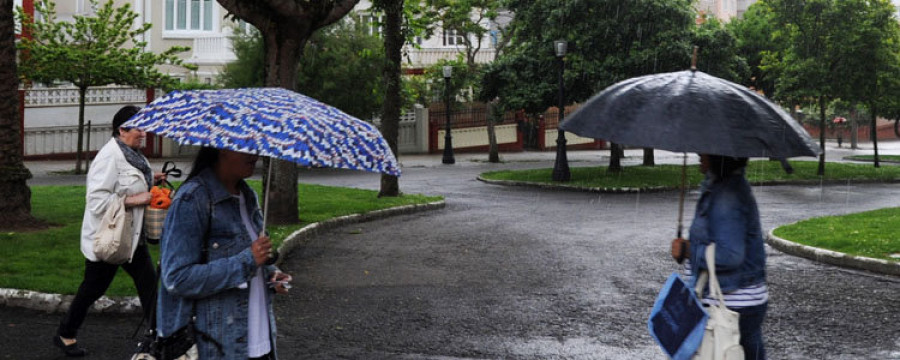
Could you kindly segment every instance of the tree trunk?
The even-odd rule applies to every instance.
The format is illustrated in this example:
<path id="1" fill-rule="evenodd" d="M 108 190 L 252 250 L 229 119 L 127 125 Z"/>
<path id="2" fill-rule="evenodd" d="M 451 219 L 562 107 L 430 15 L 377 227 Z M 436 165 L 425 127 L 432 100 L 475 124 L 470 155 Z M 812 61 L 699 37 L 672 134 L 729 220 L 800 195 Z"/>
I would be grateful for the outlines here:
<path id="1" fill-rule="evenodd" d="M 618 173 L 622 171 L 621 162 L 621 152 L 620 145 L 615 143 L 610 143 L 610 162 L 608 168 L 608 172 Z"/>
<path id="2" fill-rule="evenodd" d="M 873 144 L 874 152 L 874 167 L 879 168 L 880 166 L 877 137 L 877 111 L 876 107 L 877 105 L 873 103 L 870 107 L 871 111 L 871 135 Z"/>
<path id="3" fill-rule="evenodd" d="M 824 96 L 819 96 L 820 116 L 820 146 L 821 152 L 817 171 L 817 175 L 824 176 L 825 172 L 825 140 L 826 122 L 825 118 L 826 114 L 826 100 Z"/>
<path id="4" fill-rule="evenodd" d="M 851 132 L 850 137 L 851 145 L 851 149 L 856 150 L 858 147 L 858 117 L 857 104 L 853 104 L 853 109 L 851 112 Z"/>
<path id="5" fill-rule="evenodd" d="M 0 195 L 0 229 L 8 230 L 40 226 L 40 223 L 33 218 L 30 213 L 31 209 L 30 205 L 31 193 L 26 181 L 31 177 L 30 171 L 24 166 L 23 159 L 22 145 L 20 135 L 22 130 L 19 117 L 19 107 L 18 82 L 14 31 L 13 0 L 0 0 Z"/>
<path id="6" fill-rule="evenodd" d="M 498 121 L 498 117 L 497 115 L 498 109 L 494 103 L 489 101 L 487 111 L 488 120 L 487 123 L 487 128 L 489 144 L 489 157 L 488 161 L 491 163 L 500 163 L 499 152 L 495 129 L 495 125 Z"/>
<path id="7" fill-rule="evenodd" d="M 75 174 L 82 174 L 83 147 L 84 141 L 84 114 L 86 103 L 86 96 L 87 86 L 79 86 L 79 110 L 78 119 L 77 140 L 76 159 Z"/>
<path id="8" fill-rule="evenodd" d="M 643 166 L 655 166 L 655 158 L 654 149 L 650 148 L 644 148 L 643 151 Z"/>
<path id="9" fill-rule="evenodd" d="M 310 27 L 299 21 L 283 18 L 271 22 L 269 27 L 261 29 L 264 41 L 266 54 L 266 86 L 283 88 L 291 90 L 296 90 L 297 68 L 302 50 L 312 31 Z M 268 208 L 268 219 L 271 224 L 294 224 L 299 222 L 298 189 L 297 191 L 298 173 L 297 165 L 292 162 L 281 160 L 274 160 L 271 179 L 267 178 L 265 186 L 269 186 L 269 195 L 264 201 L 270 202 Z"/>
<path id="10" fill-rule="evenodd" d="M 403 0 L 384 1 L 384 12 L 385 16 L 384 29 L 384 43 L 387 60 L 384 67 L 385 91 L 382 119 L 382 133 L 395 156 L 399 158 L 398 150 L 399 122 L 402 104 L 401 72 L 401 53 L 404 40 L 401 27 L 403 19 Z M 390 175 L 382 174 L 379 197 L 386 196 L 395 197 L 400 195 L 398 177 Z"/>

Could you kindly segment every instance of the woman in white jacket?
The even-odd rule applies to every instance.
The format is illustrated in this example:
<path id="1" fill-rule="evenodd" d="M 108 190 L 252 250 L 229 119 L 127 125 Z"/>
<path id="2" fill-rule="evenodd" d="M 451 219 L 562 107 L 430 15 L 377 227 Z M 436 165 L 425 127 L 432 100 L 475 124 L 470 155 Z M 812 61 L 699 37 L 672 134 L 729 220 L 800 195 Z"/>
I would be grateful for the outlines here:
<path id="1" fill-rule="evenodd" d="M 87 176 L 86 204 L 81 234 L 81 250 L 86 259 L 85 264 L 84 278 L 67 312 L 63 318 L 53 339 L 53 343 L 67 355 L 73 357 L 83 356 L 88 352 L 76 342 L 77 332 L 83 322 L 88 310 L 107 290 L 120 266 L 133 278 L 146 317 L 153 306 L 156 292 L 156 275 L 143 232 L 143 217 L 144 209 L 151 199 L 149 190 L 151 183 L 165 179 L 165 174 L 153 174 L 148 161 L 138 150 L 146 135 L 142 130 L 121 128 L 122 124 L 140 110 L 134 106 L 126 106 L 119 110 L 113 120 L 113 138 L 101 148 L 89 169 Z M 119 199 L 120 195 L 125 195 L 124 204 L 127 210 L 132 213 L 131 231 L 133 246 L 133 251 L 128 261 L 122 264 L 113 264 L 101 261 L 95 256 L 93 246 L 95 233 L 108 206 Z"/>

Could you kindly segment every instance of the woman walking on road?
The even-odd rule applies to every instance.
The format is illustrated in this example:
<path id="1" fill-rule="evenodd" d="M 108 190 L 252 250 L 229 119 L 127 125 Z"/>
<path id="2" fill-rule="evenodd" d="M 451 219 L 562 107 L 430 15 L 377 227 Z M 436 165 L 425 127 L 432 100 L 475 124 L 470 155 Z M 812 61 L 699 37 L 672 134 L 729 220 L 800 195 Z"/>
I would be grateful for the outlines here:
<path id="1" fill-rule="evenodd" d="M 113 120 L 113 137 L 97 154 L 89 169 L 87 176 L 86 203 L 81 234 L 81 250 L 86 259 L 84 278 L 67 312 L 61 321 L 52 342 L 69 357 L 80 357 L 87 353 L 86 349 L 77 343 L 76 337 L 90 307 L 106 292 L 120 266 L 133 278 L 145 316 L 149 316 L 156 292 L 156 276 L 143 232 L 143 208 L 150 203 L 150 184 L 165 179 L 165 174 L 159 173 L 154 175 L 147 160 L 139 151 L 146 134 L 142 130 L 121 128 L 122 124 L 140 110 L 134 106 L 125 106 L 117 112 Z M 134 238 L 130 260 L 120 265 L 100 261 L 94 253 L 94 237 L 108 206 L 121 194 L 126 195 L 124 202 L 127 211 L 133 215 L 130 233 Z"/>
<path id="2" fill-rule="evenodd" d="M 702 185 L 694 219 L 690 229 L 689 244 L 679 238 L 672 242 L 672 255 L 679 262 L 688 259 L 685 263 L 685 272 L 688 277 L 708 269 L 704 256 L 706 248 L 710 243 L 715 243 L 715 259 L 716 273 L 724 296 L 725 306 L 739 313 L 740 342 L 747 360 L 762 360 L 766 359 L 761 327 L 766 315 L 768 304 L 768 294 L 765 269 L 766 259 L 758 208 L 745 174 L 747 159 L 701 154 L 701 171 L 707 176 Z M 717 304 L 710 294 L 702 300 L 707 304 Z"/>
<path id="3" fill-rule="evenodd" d="M 257 202 L 257 195 L 243 179 L 252 176 L 258 156 L 204 147 L 198 155 L 188 178 L 179 189 L 171 206 L 165 222 L 161 244 L 161 285 L 157 318 L 159 337 L 178 339 L 187 329 L 194 328 L 199 359 L 275 359 L 275 321 L 272 309 L 272 293 L 287 293 L 291 277 L 266 263 L 272 251 L 271 241 L 263 233 L 263 218 Z"/>

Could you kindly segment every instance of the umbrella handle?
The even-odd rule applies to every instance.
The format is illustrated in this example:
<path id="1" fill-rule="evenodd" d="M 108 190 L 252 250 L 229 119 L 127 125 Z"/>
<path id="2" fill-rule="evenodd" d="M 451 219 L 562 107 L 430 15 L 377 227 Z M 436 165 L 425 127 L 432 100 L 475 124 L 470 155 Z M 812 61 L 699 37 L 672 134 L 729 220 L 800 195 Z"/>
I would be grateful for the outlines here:
<path id="1" fill-rule="evenodd" d="M 687 155 L 685 152 L 683 155 L 683 162 L 681 178 L 681 186 L 679 200 L 678 222 L 677 227 L 677 238 L 682 238 L 683 228 L 683 221 L 684 205 L 686 186 L 686 177 Z M 696 52 L 696 46 L 695 49 Z"/>
<path id="2" fill-rule="evenodd" d="M 269 202 L 269 193 L 271 177 L 272 169 L 272 165 L 273 159 L 269 159 L 269 163 L 268 167 L 267 176 L 264 182 L 265 184 L 264 199 L 263 222 L 261 232 L 258 236 L 262 236 L 266 233 L 265 229 L 266 229 L 268 210 Z"/>

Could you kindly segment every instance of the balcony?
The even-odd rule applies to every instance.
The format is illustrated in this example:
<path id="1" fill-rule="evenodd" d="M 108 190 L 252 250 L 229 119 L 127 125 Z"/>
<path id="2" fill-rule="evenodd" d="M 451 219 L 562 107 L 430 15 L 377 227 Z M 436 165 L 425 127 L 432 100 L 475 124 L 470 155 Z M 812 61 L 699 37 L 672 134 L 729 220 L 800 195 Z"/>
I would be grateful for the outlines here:
<path id="1" fill-rule="evenodd" d="M 222 65 L 233 61 L 237 59 L 232 47 L 231 40 L 228 36 L 222 35 L 218 36 L 198 37 L 193 39 L 192 56 L 187 62 L 200 65 Z"/>
<path id="2" fill-rule="evenodd" d="M 408 53 L 403 60 L 407 66 L 413 68 L 425 68 L 437 64 L 439 60 L 452 60 L 457 58 L 461 54 L 465 54 L 465 48 L 425 48 L 417 49 L 409 47 L 407 49 Z M 482 48 L 476 55 L 475 63 L 482 64 L 493 62 L 495 56 L 496 50 L 492 48 Z"/>

